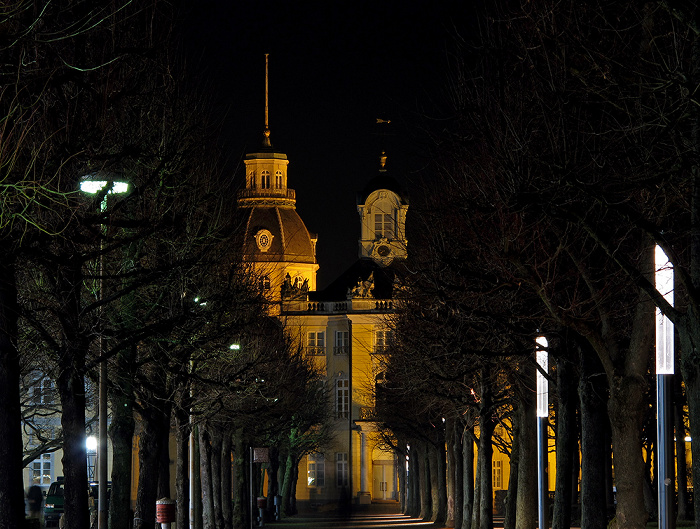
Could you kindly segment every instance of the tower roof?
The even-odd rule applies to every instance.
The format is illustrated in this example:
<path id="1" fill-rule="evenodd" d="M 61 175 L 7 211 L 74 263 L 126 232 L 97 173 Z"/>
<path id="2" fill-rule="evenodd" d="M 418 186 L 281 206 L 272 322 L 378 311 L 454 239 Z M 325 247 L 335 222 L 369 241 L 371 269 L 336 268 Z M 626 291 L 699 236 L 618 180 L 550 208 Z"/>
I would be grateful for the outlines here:
<path id="1" fill-rule="evenodd" d="M 378 174 L 371 179 L 357 196 L 357 204 L 363 204 L 372 192 L 382 189 L 391 191 L 397 194 L 401 200 L 401 204 L 409 204 L 408 196 L 405 192 L 402 187 L 396 179 L 390 175 L 386 168 L 386 156 L 383 151 L 380 160 L 380 168 Z"/>

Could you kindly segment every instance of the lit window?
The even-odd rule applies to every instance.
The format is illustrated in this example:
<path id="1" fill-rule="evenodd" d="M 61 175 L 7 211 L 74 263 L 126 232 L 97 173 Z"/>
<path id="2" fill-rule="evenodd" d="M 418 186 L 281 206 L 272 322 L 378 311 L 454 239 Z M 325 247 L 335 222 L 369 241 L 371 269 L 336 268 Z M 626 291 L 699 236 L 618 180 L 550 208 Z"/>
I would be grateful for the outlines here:
<path id="1" fill-rule="evenodd" d="M 349 379 L 345 378 L 336 380 L 336 414 L 337 418 L 348 418 L 349 416 L 350 405 L 349 390 Z"/>
<path id="2" fill-rule="evenodd" d="M 311 355 L 318 356 L 325 356 L 325 331 L 316 331 L 314 332 L 309 332 L 307 335 L 307 353 Z"/>
<path id="3" fill-rule="evenodd" d="M 375 238 L 379 239 L 380 238 L 392 239 L 394 236 L 394 223 L 393 218 L 391 214 L 381 213 L 377 213 L 374 215 L 375 221 Z"/>
<path id="4" fill-rule="evenodd" d="M 339 355 L 344 355 L 349 353 L 349 331 L 336 331 L 335 335 L 334 354 Z"/>
<path id="5" fill-rule="evenodd" d="M 502 462 L 499 460 L 493 460 L 493 483 L 492 485 L 494 489 L 502 489 Z"/>
<path id="6" fill-rule="evenodd" d="M 393 342 L 393 331 L 389 330 L 379 330 L 375 332 L 375 353 L 385 353 L 388 348 Z"/>
<path id="7" fill-rule="evenodd" d="M 43 486 L 49 486 L 53 480 L 53 453 L 44 453 L 30 464 L 30 482 L 36 482 L 36 484 Z"/>
<path id="8" fill-rule="evenodd" d="M 269 171 L 262 171 L 261 176 L 261 188 L 264 189 L 269 189 L 270 187 L 270 175 Z"/>
<path id="9" fill-rule="evenodd" d="M 321 487 L 325 485 L 325 462 L 324 455 L 319 453 L 312 453 L 314 454 L 309 454 L 307 464 L 307 483 L 309 487 Z"/>
<path id="10" fill-rule="evenodd" d="M 280 171 L 276 171 L 275 176 L 275 186 L 277 189 L 281 189 L 283 187 L 283 183 L 282 172 Z"/>
<path id="11" fill-rule="evenodd" d="M 338 487 L 344 487 L 348 486 L 349 482 L 348 463 L 348 453 L 336 453 L 336 482 Z"/>

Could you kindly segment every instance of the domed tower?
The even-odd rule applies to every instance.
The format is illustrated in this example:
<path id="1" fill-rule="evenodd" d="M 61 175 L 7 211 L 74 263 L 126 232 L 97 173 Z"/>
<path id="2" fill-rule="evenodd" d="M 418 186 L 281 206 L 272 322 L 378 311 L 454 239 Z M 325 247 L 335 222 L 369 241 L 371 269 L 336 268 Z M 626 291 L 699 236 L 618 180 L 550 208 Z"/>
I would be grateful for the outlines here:
<path id="1" fill-rule="evenodd" d="M 245 226 L 243 242 L 243 260 L 252 264 L 262 288 L 268 291 L 271 302 L 278 302 L 283 298 L 302 298 L 308 291 L 316 290 L 316 273 L 319 267 L 316 260 L 316 250 L 317 236 L 309 232 L 296 210 L 295 192 L 287 186 L 287 176 L 288 160 L 286 154 L 275 151 L 271 145 L 268 123 L 268 97 L 267 54 L 266 55 L 265 102 L 265 126 L 262 147 L 256 152 L 247 154 L 245 159 L 246 187 L 238 192 L 238 206 L 245 216 Z"/>
<path id="2" fill-rule="evenodd" d="M 380 160 L 380 167 L 379 174 L 369 181 L 364 190 L 358 195 L 357 206 L 361 224 L 361 230 L 359 242 L 359 257 L 372 259 L 382 266 L 387 266 L 395 260 L 407 258 L 407 244 L 405 226 L 408 200 L 397 181 L 388 174 L 386 168 L 386 156 L 383 151 Z"/>

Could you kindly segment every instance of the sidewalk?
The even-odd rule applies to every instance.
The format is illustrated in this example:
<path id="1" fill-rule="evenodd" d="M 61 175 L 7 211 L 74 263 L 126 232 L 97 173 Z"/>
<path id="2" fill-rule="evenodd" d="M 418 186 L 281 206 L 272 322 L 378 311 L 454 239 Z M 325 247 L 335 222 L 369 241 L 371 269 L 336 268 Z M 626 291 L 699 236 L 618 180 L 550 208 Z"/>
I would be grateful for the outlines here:
<path id="1" fill-rule="evenodd" d="M 272 529 L 303 529 L 307 528 L 316 529 L 399 529 L 443 529 L 443 526 L 404 515 L 399 512 L 399 505 L 394 502 L 389 503 L 375 503 L 361 508 L 356 506 L 350 515 L 342 515 L 338 513 L 322 512 L 324 513 L 306 512 L 286 518 L 278 522 L 269 522 L 264 525 Z"/>

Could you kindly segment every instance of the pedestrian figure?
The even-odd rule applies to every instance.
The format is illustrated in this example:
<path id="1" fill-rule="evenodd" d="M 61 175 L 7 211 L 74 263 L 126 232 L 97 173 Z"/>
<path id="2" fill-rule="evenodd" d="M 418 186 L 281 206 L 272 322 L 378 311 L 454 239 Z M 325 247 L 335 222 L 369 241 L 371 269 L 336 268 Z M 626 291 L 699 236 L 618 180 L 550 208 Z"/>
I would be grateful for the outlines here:
<path id="1" fill-rule="evenodd" d="M 40 516 L 43 500 L 43 494 L 41 488 L 38 484 L 38 480 L 34 479 L 32 486 L 28 490 L 27 496 L 29 512 L 29 518 L 40 518 Z"/>

